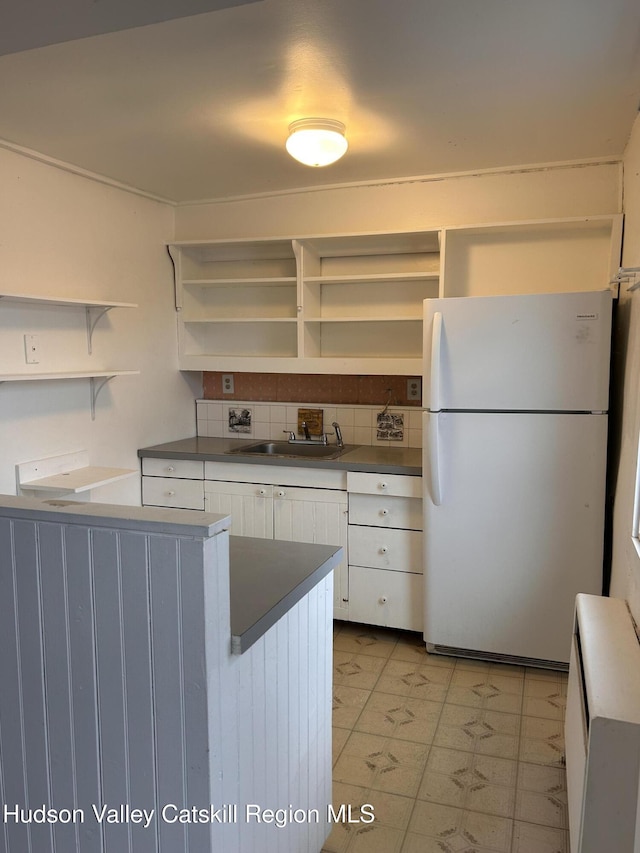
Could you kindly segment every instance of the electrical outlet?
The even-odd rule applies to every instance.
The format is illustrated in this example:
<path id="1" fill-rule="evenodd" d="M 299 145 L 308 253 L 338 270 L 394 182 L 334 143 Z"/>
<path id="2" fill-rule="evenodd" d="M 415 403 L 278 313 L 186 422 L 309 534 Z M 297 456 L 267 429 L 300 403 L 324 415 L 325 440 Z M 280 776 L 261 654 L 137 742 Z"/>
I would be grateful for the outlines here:
<path id="1" fill-rule="evenodd" d="M 39 344 L 38 337 L 35 335 L 24 334 L 25 358 L 27 364 L 36 364 L 40 362 Z"/>
<path id="2" fill-rule="evenodd" d="M 222 394 L 234 394 L 234 378 L 233 374 L 222 374 Z"/>
<path id="3" fill-rule="evenodd" d="M 411 378 L 407 380 L 407 400 L 421 400 L 421 379 L 417 378 Z"/>

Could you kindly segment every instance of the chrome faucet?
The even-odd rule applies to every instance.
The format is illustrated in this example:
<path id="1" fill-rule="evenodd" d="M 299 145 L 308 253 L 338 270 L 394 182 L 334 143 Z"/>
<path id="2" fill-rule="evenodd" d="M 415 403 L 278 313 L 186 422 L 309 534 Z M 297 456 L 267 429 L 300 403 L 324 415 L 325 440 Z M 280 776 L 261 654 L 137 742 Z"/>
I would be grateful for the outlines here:
<path id="1" fill-rule="evenodd" d="M 344 446 L 343 439 L 340 427 L 338 422 L 333 422 L 332 425 L 334 427 L 336 438 L 336 445 L 341 448 Z"/>
<path id="2" fill-rule="evenodd" d="M 302 421 L 301 426 L 304 433 L 305 440 L 308 441 L 312 441 L 311 436 L 306 421 Z"/>

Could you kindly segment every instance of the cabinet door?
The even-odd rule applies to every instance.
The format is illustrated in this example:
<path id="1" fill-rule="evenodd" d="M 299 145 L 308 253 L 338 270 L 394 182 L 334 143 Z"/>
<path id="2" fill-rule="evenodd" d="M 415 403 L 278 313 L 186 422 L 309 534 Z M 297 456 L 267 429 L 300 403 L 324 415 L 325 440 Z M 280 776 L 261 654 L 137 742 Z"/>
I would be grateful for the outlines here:
<path id="1" fill-rule="evenodd" d="M 402 572 L 369 568 L 351 565 L 349 569 L 350 592 L 352 599 L 350 606 L 350 619 L 356 622 L 415 631 L 422 631 L 423 627 L 423 580 L 422 575 Z"/>
<path id="2" fill-rule="evenodd" d="M 205 481 L 205 511 L 231 515 L 231 534 L 273 539 L 273 487 L 269 485 L 220 481 Z"/>
<path id="3" fill-rule="evenodd" d="M 334 572 L 334 618 L 348 619 L 348 601 L 349 595 L 347 561 L 347 497 L 344 491 L 274 486 L 273 491 L 274 539 L 343 546 L 344 558 Z"/>

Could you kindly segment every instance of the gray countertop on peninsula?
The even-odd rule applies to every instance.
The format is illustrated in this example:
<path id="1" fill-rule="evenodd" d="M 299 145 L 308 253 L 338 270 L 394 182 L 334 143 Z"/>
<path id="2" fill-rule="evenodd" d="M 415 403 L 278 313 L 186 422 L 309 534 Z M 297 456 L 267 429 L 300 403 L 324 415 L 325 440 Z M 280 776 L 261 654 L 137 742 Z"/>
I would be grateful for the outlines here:
<path id="1" fill-rule="evenodd" d="M 236 452 L 229 454 L 230 450 L 235 449 L 243 445 L 247 447 L 257 443 L 258 439 L 247 440 L 200 437 L 191 437 L 140 449 L 138 453 L 139 457 L 196 460 L 223 462 L 242 462 L 250 464 L 295 467 L 320 468 L 376 473 L 397 474 L 415 476 L 421 475 L 421 450 L 417 448 L 379 446 L 354 445 L 337 459 L 319 459 L 252 456 Z"/>
<path id="2" fill-rule="evenodd" d="M 342 553 L 340 546 L 311 544 L 234 536 L 229 536 L 231 653 L 242 654 L 253 644 L 339 563 Z M 0 518 L 38 522 L 48 522 L 207 539 L 229 529 L 230 516 L 185 510 L 69 501 L 61 499 L 42 500 L 31 497 L 0 495 Z"/>
<path id="3" fill-rule="evenodd" d="M 234 536 L 230 536 L 230 579 L 231 651 L 235 654 L 242 654 L 297 603 L 339 563 L 343 550 L 337 546 L 312 544 Z"/>

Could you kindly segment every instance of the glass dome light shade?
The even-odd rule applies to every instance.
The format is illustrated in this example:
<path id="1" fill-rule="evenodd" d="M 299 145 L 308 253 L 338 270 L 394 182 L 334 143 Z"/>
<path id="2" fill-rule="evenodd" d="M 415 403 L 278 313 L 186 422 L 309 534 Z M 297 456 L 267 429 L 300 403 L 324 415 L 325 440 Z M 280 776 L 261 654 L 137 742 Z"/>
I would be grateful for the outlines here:
<path id="1" fill-rule="evenodd" d="M 316 167 L 326 166 L 335 162 L 344 155 L 348 147 L 348 143 L 345 137 L 345 125 L 338 121 L 323 119 L 302 119 L 292 123 L 289 127 L 289 136 L 286 143 L 286 149 L 293 158 L 306 165 Z"/>

